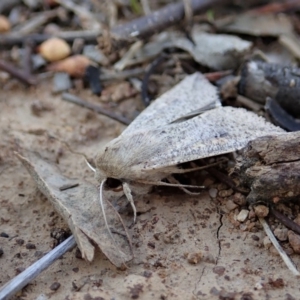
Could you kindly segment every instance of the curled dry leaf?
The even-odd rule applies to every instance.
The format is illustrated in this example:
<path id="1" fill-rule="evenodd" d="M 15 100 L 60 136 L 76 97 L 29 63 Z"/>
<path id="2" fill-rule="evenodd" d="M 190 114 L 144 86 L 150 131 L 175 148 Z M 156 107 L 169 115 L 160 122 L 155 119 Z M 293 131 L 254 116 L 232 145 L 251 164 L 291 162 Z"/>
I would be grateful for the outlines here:
<path id="1" fill-rule="evenodd" d="M 128 234 L 120 216 L 111 204 L 104 200 L 107 221 L 111 229 L 111 236 L 105 225 L 103 215 L 99 203 L 99 191 L 97 187 L 90 183 L 83 180 L 73 179 L 63 176 L 56 165 L 44 159 L 39 155 L 33 152 L 25 151 L 25 156 L 15 153 L 26 168 L 36 183 L 41 192 L 45 195 L 68 224 L 74 236 L 84 258 L 89 261 L 92 261 L 94 257 L 95 243 L 116 267 L 122 267 L 133 258 L 131 243 Z"/>
<path id="2" fill-rule="evenodd" d="M 10 30 L 11 26 L 9 21 L 5 16 L 1 15 L 0 15 L 0 33 L 8 32 Z"/>
<path id="3" fill-rule="evenodd" d="M 39 47 L 39 52 L 42 57 L 51 62 L 58 61 L 63 59 L 70 55 L 71 51 L 71 49 L 67 42 L 62 39 L 54 37 L 49 39 L 42 43 Z"/>
<path id="4" fill-rule="evenodd" d="M 61 72 L 65 72 L 74 77 L 80 77 L 84 76 L 86 68 L 91 64 L 90 60 L 86 57 L 82 55 L 75 55 L 60 61 L 52 64 L 48 66 L 48 70 L 52 71 Z"/>

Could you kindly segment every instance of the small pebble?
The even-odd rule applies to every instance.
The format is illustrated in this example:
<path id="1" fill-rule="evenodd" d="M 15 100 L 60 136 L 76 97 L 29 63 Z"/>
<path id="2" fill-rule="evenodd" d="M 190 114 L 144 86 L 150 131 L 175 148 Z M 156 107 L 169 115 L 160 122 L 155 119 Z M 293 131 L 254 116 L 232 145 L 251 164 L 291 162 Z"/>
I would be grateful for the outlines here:
<path id="1" fill-rule="evenodd" d="M 268 236 L 266 236 L 263 240 L 264 247 L 267 249 L 268 249 L 272 246 L 272 242 L 270 240 Z"/>
<path id="2" fill-rule="evenodd" d="M 209 194 L 211 198 L 216 198 L 218 193 L 218 190 L 216 188 L 212 188 L 209 190 Z"/>
<path id="3" fill-rule="evenodd" d="M 36 248 L 35 244 L 31 243 L 27 243 L 26 245 L 26 249 L 36 249 Z"/>
<path id="4" fill-rule="evenodd" d="M 203 255 L 201 252 L 198 252 L 194 253 L 189 253 L 187 257 L 188 262 L 191 264 L 195 265 L 199 263 L 202 259 Z"/>
<path id="5" fill-rule="evenodd" d="M 263 205 L 258 205 L 254 207 L 254 210 L 257 217 L 262 217 L 260 218 L 266 217 L 269 213 L 269 208 L 267 206 Z"/>
<path id="6" fill-rule="evenodd" d="M 0 236 L 5 238 L 9 238 L 9 235 L 7 233 L 3 232 L 2 233 L 1 231 Z"/>
<path id="7" fill-rule="evenodd" d="M 224 190 L 220 190 L 218 194 L 218 196 L 223 197 L 228 197 L 232 195 L 233 194 L 233 190 L 231 189 L 228 189 Z"/>
<path id="8" fill-rule="evenodd" d="M 246 198 L 243 194 L 239 193 L 235 193 L 232 198 L 233 201 L 237 204 L 241 206 L 242 206 L 246 205 L 247 201 L 246 202 Z"/>
<path id="9" fill-rule="evenodd" d="M 290 229 L 288 232 L 288 236 L 289 242 L 295 253 L 300 254 L 300 236 L 292 231 Z"/>
<path id="10" fill-rule="evenodd" d="M 217 266 L 213 268 L 213 271 L 214 273 L 220 275 L 218 276 L 222 276 L 223 275 L 225 271 L 225 267 L 221 266 Z"/>
<path id="11" fill-rule="evenodd" d="M 52 89 L 53 93 L 60 93 L 66 91 L 67 91 L 72 87 L 72 83 L 69 74 L 62 72 L 56 72 L 53 78 L 53 87 Z"/>
<path id="12" fill-rule="evenodd" d="M 244 209 L 243 208 L 237 216 L 237 221 L 242 222 L 243 222 L 247 219 L 249 212 L 248 210 Z"/>
<path id="13" fill-rule="evenodd" d="M 57 282 L 54 282 L 50 287 L 51 290 L 54 291 L 58 290 L 60 288 L 61 284 Z"/>
<path id="14" fill-rule="evenodd" d="M 279 241 L 286 241 L 288 238 L 288 230 L 287 228 L 279 229 L 281 228 L 276 228 L 274 231 L 274 235 L 276 236 Z"/>
<path id="15" fill-rule="evenodd" d="M 239 206 L 230 199 L 226 202 L 226 205 L 225 205 L 228 210 L 231 211 L 238 207 Z"/>
<path id="16" fill-rule="evenodd" d="M 101 65 L 107 65 L 109 64 L 109 60 L 108 59 L 101 51 L 97 46 L 93 45 L 85 45 L 83 51 L 83 55 L 84 55 L 89 58 L 93 61 Z"/>

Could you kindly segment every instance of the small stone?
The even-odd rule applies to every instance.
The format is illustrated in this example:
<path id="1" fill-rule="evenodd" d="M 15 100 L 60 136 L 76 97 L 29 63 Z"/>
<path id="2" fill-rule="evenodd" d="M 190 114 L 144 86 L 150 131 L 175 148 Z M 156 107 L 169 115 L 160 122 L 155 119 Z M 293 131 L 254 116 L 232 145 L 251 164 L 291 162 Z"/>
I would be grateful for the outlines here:
<path id="1" fill-rule="evenodd" d="M 288 238 L 288 230 L 287 228 L 279 229 L 281 228 L 276 228 L 274 231 L 274 235 L 276 236 L 279 241 L 286 241 Z"/>
<path id="2" fill-rule="evenodd" d="M 1 258 L 4 253 L 3 249 L 1 247 L 0 250 L 0 256 Z"/>
<path id="3" fill-rule="evenodd" d="M 246 205 L 247 201 L 246 202 L 246 198 L 243 194 L 239 193 L 235 193 L 232 198 L 233 201 L 237 204 L 241 206 L 242 206 Z"/>
<path id="4" fill-rule="evenodd" d="M 67 91 L 72 87 L 72 83 L 69 74 L 62 72 L 56 72 L 53 78 L 53 87 L 52 89 L 53 93 L 60 93 L 66 91 Z"/>
<path id="5" fill-rule="evenodd" d="M 47 64 L 47 61 L 39 54 L 35 54 L 31 56 L 31 58 L 32 66 L 33 70 L 37 70 L 43 67 Z"/>
<path id="6" fill-rule="evenodd" d="M 51 290 L 54 291 L 58 290 L 60 288 L 61 284 L 57 282 L 54 282 L 50 287 Z"/>
<path id="7" fill-rule="evenodd" d="M 255 241 L 259 241 L 260 238 L 256 235 L 252 235 L 251 238 Z"/>
<path id="8" fill-rule="evenodd" d="M 224 190 L 220 190 L 218 194 L 218 196 L 222 197 L 225 198 L 223 197 L 228 197 L 232 195 L 233 194 L 233 190 L 231 189 L 228 189 Z"/>
<path id="9" fill-rule="evenodd" d="M 272 242 L 270 240 L 268 236 L 266 236 L 263 240 L 264 247 L 267 249 L 268 249 L 272 246 Z"/>
<path id="10" fill-rule="evenodd" d="M 295 253 L 300 254 L 300 236 L 292 231 L 290 229 L 288 232 L 288 236 L 289 242 Z"/>
<path id="11" fill-rule="evenodd" d="M 36 251 L 34 255 L 35 257 L 40 258 L 43 256 L 43 252 L 41 251 Z"/>
<path id="12" fill-rule="evenodd" d="M 244 209 L 243 208 L 237 216 L 237 221 L 242 222 L 243 222 L 247 219 L 249 212 L 248 210 Z"/>
<path id="13" fill-rule="evenodd" d="M 27 243 L 26 245 L 26 249 L 36 249 L 36 248 L 35 244 L 31 243 Z"/>
<path id="14" fill-rule="evenodd" d="M 109 64 L 109 60 L 108 59 L 97 46 L 93 45 L 85 45 L 83 51 L 83 55 L 84 55 L 97 63 L 104 66 Z"/>
<path id="15" fill-rule="evenodd" d="M 217 266 L 213 268 L 213 271 L 214 273 L 220 275 L 218 276 L 222 276 L 223 275 L 225 271 L 225 267 L 221 266 Z"/>
<path id="16" fill-rule="evenodd" d="M 187 257 L 188 262 L 191 264 L 195 265 L 199 263 L 202 259 L 203 255 L 201 252 L 198 252 L 194 253 L 189 253 Z"/>
<path id="17" fill-rule="evenodd" d="M 225 205 L 228 210 L 231 211 L 238 207 L 239 206 L 230 199 L 226 202 L 226 205 Z"/>
<path id="18" fill-rule="evenodd" d="M 209 190 L 209 194 L 211 198 L 216 198 L 218 193 L 218 190 L 216 188 L 212 188 Z"/>
<path id="19" fill-rule="evenodd" d="M 5 238 L 9 238 L 9 235 L 7 233 L 3 232 L 2 233 L 1 231 L 0 236 Z"/>
<path id="20" fill-rule="evenodd" d="M 261 218 L 266 217 L 269 213 L 269 208 L 267 206 L 263 205 L 258 205 L 254 207 L 254 209 L 256 216 Z"/>

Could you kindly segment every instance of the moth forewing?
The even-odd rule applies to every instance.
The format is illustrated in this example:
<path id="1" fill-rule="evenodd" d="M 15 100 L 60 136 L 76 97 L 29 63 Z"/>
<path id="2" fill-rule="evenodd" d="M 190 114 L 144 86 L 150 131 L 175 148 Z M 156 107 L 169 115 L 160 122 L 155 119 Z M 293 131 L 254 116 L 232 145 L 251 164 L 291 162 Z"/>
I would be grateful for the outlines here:
<path id="1" fill-rule="evenodd" d="M 165 183 L 161 181 L 178 170 L 178 164 L 227 153 L 243 148 L 250 141 L 262 136 L 280 134 L 285 131 L 267 122 L 262 118 L 253 113 L 241 108 L 225 107 L 218 107 L 220 102 L 217 96 L 217 90 L 201 74 L 195 74 L 188 77 L 171 90 L 159 98 L 140 114 L 134 122 L 117 138 L 108 143 L 98 154 L 96 160 L 96 167 L 99 180 L 105 178 L 114 178 L 119 180 L 126 185 L 125 195 L 133 206 L 132 193 L 147 193 L 152 185 L 168 185 L 186 187 L 182 185 Z M 217 108 L 209 110 L 212 106 Z M 141 189 L 137 187 L 146 187 Z"/>

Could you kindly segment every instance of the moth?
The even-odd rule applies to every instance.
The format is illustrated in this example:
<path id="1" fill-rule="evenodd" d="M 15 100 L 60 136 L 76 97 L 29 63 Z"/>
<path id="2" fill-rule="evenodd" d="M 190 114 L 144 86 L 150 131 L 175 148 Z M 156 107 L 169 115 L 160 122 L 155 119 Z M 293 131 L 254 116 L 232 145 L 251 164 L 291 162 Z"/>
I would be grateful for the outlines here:
<path id="1" fill-rule="evenodd" d="M 161 185 L 168 186 L 187 187 L 177 183 L 167 183 L 162 179 L 169 178 L 171 174 L 190 172 L 200 168 L 182 169 L 180 164 L 204 158 L 232 152 L 243 148 L 250 141 L 262 136 L 281 134 L 286 132 L 253 113 L 241 108 L 222 107 L 216 88 L 200 73 L 188 76 L 172 89 L 161 96 L 147 108 L 126 128 L 120 136 L 112 140 L 99 151 L 96 157 L 96 177 L 100 185 L 100 203 L 103 208 L 103 189 L 105 182 L 109 179 L 115 180 L 120 183 L 122 190 L 133 208 L 135 221 L 136 213 L 133 197 L 148 193 L 152 187 Z"/>

